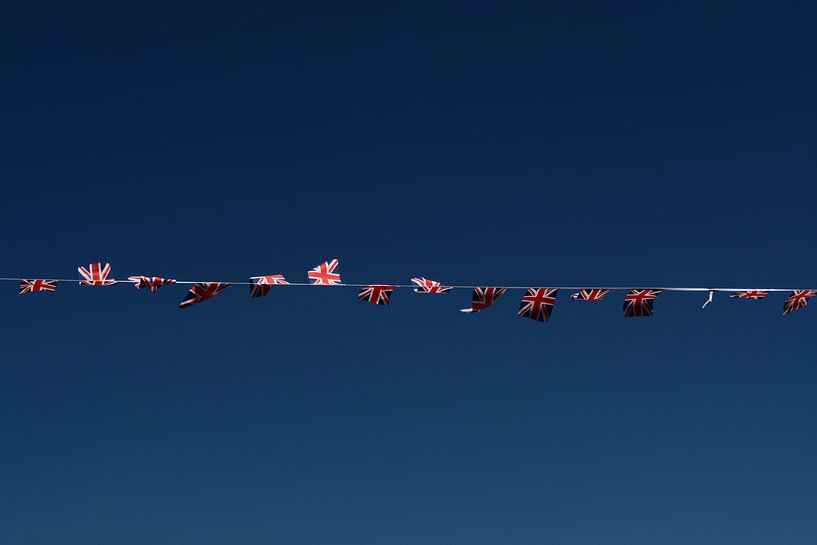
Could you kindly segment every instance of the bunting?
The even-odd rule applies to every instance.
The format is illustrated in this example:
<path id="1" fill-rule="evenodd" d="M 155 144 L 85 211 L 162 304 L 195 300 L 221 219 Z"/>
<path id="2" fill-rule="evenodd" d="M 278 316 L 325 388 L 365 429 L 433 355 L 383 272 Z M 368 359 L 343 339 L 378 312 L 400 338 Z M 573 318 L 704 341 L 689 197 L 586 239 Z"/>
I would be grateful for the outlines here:
<path id="1" fill-rule="evenodd" d="M 817 290 L 794 290 L 784 303 L 783 315 L 785 315 L 800 309 L 806 307 L 809 299 L 817 295 Z"/>
<path id="2" fill-rule="evenodd" d="M 491 287 L 476 287 L 473 292 L 471 308 L 461 309 L 461 312 L 466 313 L 476 313 L 481 311 L 494 304 L 505 292 L 507 288 Z"/>
<path id="3" fill-rule="evenodd" d="M 413 290 L 417 293 L 425 293 L 429 294 L 444 293 L 450 292 L 453 288 L 450 286 L 444 286 L 439 282 L 421 277 L 423 278 L 412 278 L 410 281 L 418 286 Z"/>
<path id="4" fill-rule="evenodd" d="M 768 295 L 768 291 L 756 290 L 748 290 L 746 291 L 741 291 L 734 293 L 729 297 L 733 298 L 746 299 L 759 300 L 764 298 Z"/>
<path id="5" fill-rule="evenodd" d="M 341 275 L 335 272 L 339 264 L 338 259 L 332 259 L 331 261 L 323 263 L 308 271 L 307 276 L 311 283 L 315 285 L 336 285 L 341 283 Z"/>
<path id="6" fill-rule="evenodd" d="M 232 286 L 231 284 L 223 282 L 204 282 L 200 283 L 197 283 L 192 286 L 184 300 L 180 303 L 179 308 L 185 308 L 194 305 L 214 297 Z"/>
<path id="7" fill-rule="evenodd" d="M 548 322 L 556 300 L 557 289 L 551 288 L 527 288 L 527 294 L 522 297 L 518 312 L 518 316 L 527 318 L 543 322 Z"/>
<path id="8" fill-rule="evenodd" d="M 106 262 L 104 266 L 100 263 L 91 263 L 87 269 L 83 266 L 78 267 L 78 271 L 85 280 L 79 283 L 86 286 L 108 286 L 116 284 L 116 280 L 110 279 L 109 281 L 108 277 L 111 271 L 111 266 Z"/>
<path id="9" fill-rule="evenodd" d="M 56 291 L 56 287 L 57 281 L 55 280 L 34 279 L 30 280 L 26 279 L 21 279 L 19 286 L 19 295 L 36 292 L 41 292 L 46 291 L 51 292 Z"/>
<path id="10" fill-rule="evenodd" d="M 272 285 L 287 285 L 289 284 L 285 279 L 283 275 L 266 275 L 264 276 L 249 277 L 250 285 L 250 293 L 252 298 L 256 298 L 266 296 L 270 291 Z"/>
<path id="11" fill-rule="evenodd" d="M 133 282 L 136 289 L 148 289 L 151 293 L 156 293 L 161 286 L 175 284 L 176 280 L 170 278 L 139 276 L 129 276 L 127 279 Z"/>
<path id="12" fill-rule="evenodd" d="M 388 285 L 369 285 L 362 288 L 358 294 L 358 299 L 367 302 L 377 305 L 390 305 L 390 297 L 395 288 L 394 286 Z"/>
<path id="13" fill-rule="evenodd" d="M 653 309 L 654 301 L 661 292 L 661 290 L 635 289 L 625 295 L 625 300 L 623 308 L 625 317 L 644 317 L 653 315 Z"/>
<path id="14" fill-rule="evenodd" d="M 608 289 L 582 289 L 575 293 L 570 296 L 571 300 L 594 301 L 600 301 L 611 291 Z"/>

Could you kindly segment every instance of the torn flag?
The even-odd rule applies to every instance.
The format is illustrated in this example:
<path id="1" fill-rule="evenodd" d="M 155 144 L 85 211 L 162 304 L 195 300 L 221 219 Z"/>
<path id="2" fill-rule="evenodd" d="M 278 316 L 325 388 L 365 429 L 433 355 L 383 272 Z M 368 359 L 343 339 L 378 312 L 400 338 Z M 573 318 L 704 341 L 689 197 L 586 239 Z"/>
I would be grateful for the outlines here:
<path id="1" fill-rule="evenodd" d="M 637 317 L 652 316 L 654 301 L 661 292 L 661 290 L 635 289 L 625 295 L 625 299 L 623 307 L 625 317 Z"/>
<path id="2" fill-rule="evenodd" d="M 202 283 L 193 284 L 184 300 L 180 303 L 179 308 L 185 308 L 194 305 L 203 301 L 214 297 L 223 291 L 231 287 L 232 284 L 221 282 L 202 282 Z"/>
<path id="3" fill-rule="evenodd" d="M 452 290 L 453 288 L 449 286 L 443 286 L 440 282 L 424 278 L 412 278 L 411 281 L 419 287 L 413 289 L 417 293 L 446 293 Z"/>
<path id="4" fill-rule="evenodd" d="M 394 286 L 388 285 L 368 285 L 361 289 L 358 295 L 359 300 L 371 303 L 377 305 L 389 305 L 391 295 L 394 289 Z"/>
<path id="5" fill-rule="evenodd" d="M 264 276 L 249 277 L 249 281 L 251 282 L 250 289 L 251 297 L 256 298 L 266 296 L 270 291 L 272 285 L 288 285 L 288 284 L 283 275 L 266 275 Z"/>
<path id="6" fill-rule="evenodd" d="M 465 313 L 475 313 L 485 309 L 495 303 L 505 292 L 507 288 L 491 287 L 476 287 L 473 292 L 471 308 L 465 309 L 459 309 Z"/>
<path id="7" fill-rule="evenodd" d="M 574 293 L 570 296 L 571 300 L 596 301 L 601 301 L 610 290 L 598 289 L 583 289 L 578 292 Z"/>
<path id="8" fill-rule="evenodd" d="M 157 292 L 160 287 L 171 284 L 175 284 L 176 280 L 169 278 L 142 276 L 129 276 L 128 279 L 133 282 L 136 289 L 148 289 L 153 293 Z"/>
<path id="9" fill-rule="evenodd" d="M 551 288 L 527 288 L 527 294 L 522 297 L 518 312 L 518 316 L 528 318 L 542 322 L 548 322 L 554 305 L 556 300 L 557 289 Z"/>
<path id="10" fill-rule="evenodd" d="M 741 291 L 733 293 L 730 297 L 733 298 L 748 299 L 759 300 L 764 298 L 768 295 L 768 291 L 758 290 L 748 290 L 746 291 Z"/>
<path id="11" fill-rule="evenodd" d="M 807 306 L 809 299 L 817 295 L 817 290 L 794 290 L 784 303 L 783 316 Z"/>
<path id="12" fill-rule="evenodd" d="M 82 266 L 78 267 L 78 271 L 85 280 L 80 282 L 81 285 L 90 286 L 109 286 L 117 283 L 112 279 L 108 280 L 108 277 L 111 271 L 111 266 L 107 262 L 104 266 L 100 263 L 93 263 L 89 265 L 88 269 Z"/>
<path id="13" fill-rule="evenodd" d="M 52 292 L 56 290 L 57 280 L 31 279 L 33 280 L 21 279 L 19 287 L 19 293 L 20 295 L 33 292 L 37 292 L 48 291 Z"/>
<path id="14" fill-rule="evenodd" d="M 341 283 L 341 277 L 339 273 L 334 273 L 339 264 L 338 259 L 332 259 L 331 261 L 323 263 L 310 270 L 307 274 L 311 284 L 318 285 L 336 285 Z"/>

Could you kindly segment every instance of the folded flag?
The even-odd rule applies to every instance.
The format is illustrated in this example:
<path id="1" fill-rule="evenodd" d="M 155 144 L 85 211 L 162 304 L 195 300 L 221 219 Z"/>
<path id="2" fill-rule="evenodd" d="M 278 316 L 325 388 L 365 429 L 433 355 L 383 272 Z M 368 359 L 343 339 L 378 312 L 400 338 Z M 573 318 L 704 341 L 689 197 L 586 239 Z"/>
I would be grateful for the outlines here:
<path id="1" fill-rule="evenodd" d="M 758 290 L 749 290 L 745 291 L 741 291 L 733 293 L 730 297 L 733 298 L 759 300 L 764 298 L 768 295 L 768 291 Z"/>
<path id="2" fill-rule="evenodd" d="M 194 305 L 206 300 L 214 297 L 223 291 L 231 287 L 232 284 L 221 282 L 202 282 L 202 283 L 193 284 L 184 300 L 180 303 L 179 308 L 185 308 Z"/>
<path id="3" fill-rule="evenodd" d="M 359 300 L 377 305 L 390 305 L 390 297 L 395 288 L 390 285 L 369 285 L 362 288 L 357 296 Z"/>
<path id="4" fill-rule="evenodd" d="M 635 289 L 625 295 L 625 299 L 623 308 L 625 317 L 639 317 L 652 316 L 654 301 L 661 292 L 661 290 Z"/>
<path id="5" fill-rule="evenodd" d="M 287 285 L 289 284 L 285 279 L 283 275 L 267 275 L 263 276 L 250 277 L 249 280 L 251 282 L 250 289 L 251 297 L 256 298 L 266 296 L 270 291 L 272 285 Z"/>
<path id="6" fill-rule="evenodd" d="M 817 295 L 817 290 L 794 290 L 784 303 L 783 316 L 807 306 L 809 299 Z"/>
<path id="7" fill-rule="evenodd" d="M 339 273 L 334 273 L 339 264 L 338 259 L 332 259 L 331 261 L 323 263 L 310 270 L 307 274 L 311 284 L 318 285 L 336 285 L 341 283 L 341 277 Z"/>
<path id="8" fill-rule="evenodd" d="M 528 288 L 526 293 L 521 300 L 518 312 L 518 316 L 528 318 L 542 322 L 548 322 L 554 305 L 556 300 L 557 289 L 549 288 Z"/>
<path id="9" fill-rule="evenodd" d="M 453 288 L 449 286 L 443 286 L 440 282 L 423 278 L 412 278 L 411 281 L 419 287 L 413 289 L 415 293 L 446 293 L 452 290 Z"/>
<path id="10" fill-rule="evenodd" d="M 598 289 L 582 289 L 575 293 L 570 296 L 571 300 L 596 301 L 601 301 L 610 290 Z"/>
<path id="11" fill-rule="evenodd" d="M 100 263 L 91 263 L 87 269 L 83 266 L 78 267 L 78 271 L 85 280 L 80 282 L 81 285 L 90 286 L 109 286 L 117 283 L 114 279 L 107 279 L 111 271 L 111 266 L 106 262 L 104 266 Z"/>
<path id="12" fill-rule="evenodd" d="M 33 280 L 21 279 L 19 287 L 19 293 L 20 295 L 33 292 L 40 292 L 47 291 L 52 292 L 56 290 L 57 280 L 31 279 Z"/>
<path id="13" fill-rule="evenodd" d="M 153 293 L 157 292 L 160 287 L 176 283 L 176 279 L 158 277 L 140 276 L 129 276 L 128 279 L 133 282 L 136 289 L 148 289 Z"/>
<path id="14" fill-rule="evenodd" d="M 474 313 L 479 312 L 494 304 L 505 292 L 507 288 L 495 287 L 476 287 L 473 292 L 471 308 L 463 309 L 459 309 L 465 313 Z"/>

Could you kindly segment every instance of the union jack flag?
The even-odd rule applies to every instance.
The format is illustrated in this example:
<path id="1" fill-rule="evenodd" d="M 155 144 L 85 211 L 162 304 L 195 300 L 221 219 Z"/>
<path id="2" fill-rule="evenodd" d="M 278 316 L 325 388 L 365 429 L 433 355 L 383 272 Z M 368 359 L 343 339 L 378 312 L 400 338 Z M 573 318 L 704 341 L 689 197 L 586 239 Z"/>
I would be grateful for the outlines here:
<path id="1" fill-rule="evenodd" d="M 786 300 L 784 305 L 783 316 L 807 306 L 809 299 L 817 295 L 817 290 L 794 290 Z"/>
<path id="2" fill-rule="evenodd" d="M 31 279 L 33 280 L 21 279 L 19 287 L 19 293 L 20 295 L 33 292 L 37 292 L 48 291 L 52 292 L 56 290 L 57 280 Z"/>
<path id="3" fill-rule="evenodd" d="M 389 305 L 391 295 L 394 289 L 394 286 L 386 285 L 368 285 L 361 289 L 358 295 L 358 299 L 377 305 Z"/>
<path id="4" fill-rule="evenodd" d="M 214 297 L 223 291 L 231 287 L 232 284 L 221 282 L 203 282 L 201 283 L 193 284 L 184 300 L 180 303 L 179 308 L 185 308 Z"/>
<path id="5" fill-rule="evenodd" d="M 148 289 L 153 293 L 157 292 L 160 287 L 165 285 L 176 284 L 176 279 L 158 277 L 140 276 L 129 276 L 128 279 L 133 282 L 136 289 Z"/>
<path id="6" fill-rule="evenodd" d="M 602 300 L 605 296 L 611 290 L 597 289 L 583 289 L 578 292 L 574 293 L 570 296 L 571 300 L 598 301 Z"/>
<path id="7" fill-rule="evenodd" d="M 111 266 L 107 262 L 104 266 L 100 263 L 91 263 L 87 269 L 81 266 L 77 270 L 84 279 L 86 279 L 79 283 L 86 286 L 109 286 L 117 283 L 112 279 L 108 280 L 108 277 L 111 271 Z"/>
<path id="8" fill-rule="evenodd" d="M 341 275 L 335 272 L 335 271 L 339 263 L 337 259 L 332 259 L 331 261 L 323 263 L 310 270 L 307 274 L 311 284 L 320 285 L 335 285 L 341 283 Z"/>
<path id="9" fill-rule="evenodd" d="M 505 292 L 507 288 L 495 287 L 477 287 L 473 291 L 471 308 L 465 309 L 461 309 L 461 312 L 468 313 L 475 313 L 485 309 L 495 303 Z"/>
<path id="10" fill-rule="evenodd" d="M 625 317 L 637 317 L 652 316 L 654 301 L 661 292 L 661 290 L 635 289 L 625 295 L 625 299 L 623 308 Z"/>
<path id="11" fill-rule="evenodd" d="M 747 290 L 733 293 L 730 297 L 733 298 L 748 299 L 759 300 L 764 298 L 768 295 L 768 291 L 758 290 Z"/>
<path id="12" fill-rule="evenodd" d="M 518 316 L 528 318 L 542 322 L 548 322 L 554 305 L 556 300 L 557 289 L 549 288 L 527 288 L 527 294 L 522 297 L 518 312 Z"/>
<path id="13" fill-rule="evenodd" d="M 453 288 L 449 286 L 444 286 L 439 282 L 421 277 L 423 278 L 412 278 L 411 281 L 419 287 L 413 289 L 415 293 L 446 293 L 452 290 Z"/>
<path id="14" fill-rule="evenodd" d="M 288 285 L 289 283 L 285 280 L 283 275 L 267 275 L 263 276 L 250 277 L 249 280 L 251 282 L 250 289 L 251 297 L 256 298 L 266 296 L 270 291 L 272 285 Z"/>

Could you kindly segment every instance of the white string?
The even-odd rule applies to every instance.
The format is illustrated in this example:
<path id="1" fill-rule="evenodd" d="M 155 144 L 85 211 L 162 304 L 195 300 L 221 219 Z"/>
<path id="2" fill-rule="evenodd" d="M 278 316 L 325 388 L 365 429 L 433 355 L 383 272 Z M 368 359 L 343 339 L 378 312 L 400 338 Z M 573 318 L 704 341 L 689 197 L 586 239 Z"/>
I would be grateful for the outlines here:
<path id="1" fill-rule="evenodd" d="M 591 289 L 600 289 L 616 291 L 645 290 L 643 289 L 682 292 L 736 292 L 749 291 L 788 292 L 805 288 L 750 288 L 686 287 L 652 287 L 641 285 L 637 287 L 629 286 L 613 286 L 601 287 L 595 286 Z M 372 284 L 344 283 L 329 285 L 293 282 L 285 284 L 269 284 L 270 287 L 348 287 L 361 288 L 373 285 L 387 285 L 396 289 L 418 289 L 416 284 L 396 284 L 376 283 Z M 504 287 L 509 290 L 525 290 L 537 287 L 546 287 L 551 289 L 568 290 L 576 290 L 589 289 L 588 284 L 581 286 L 556 286 L 538 283 L 525 286 L 503 286 L 499 284 L 485 283 L 478 285 L 452 285 L 443 287 L 454 289 L 472 289 L 490 286 L 495 287 Z M 257 285 L 248 281 L 236 281 L 212 280 L 204 281 L 176 280 L 176 284 L 189 285 L 212 282 L 220 282 L 235 285 Z M 46 278 L 50 281 L 69 283 L 76 283 L 87 282 L 83 279 L 56 279 Z M 19 282 L 23 280 L 34 280 L 29 278 L 0 277 L 0 281 L 10 281 Z M 114 281 L 118 284 L 137 284 L 139 280 L 125 280 L 105 279 L 109 281 Z"/>

